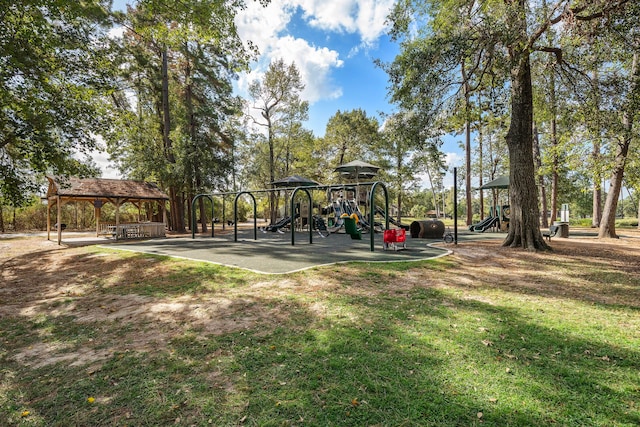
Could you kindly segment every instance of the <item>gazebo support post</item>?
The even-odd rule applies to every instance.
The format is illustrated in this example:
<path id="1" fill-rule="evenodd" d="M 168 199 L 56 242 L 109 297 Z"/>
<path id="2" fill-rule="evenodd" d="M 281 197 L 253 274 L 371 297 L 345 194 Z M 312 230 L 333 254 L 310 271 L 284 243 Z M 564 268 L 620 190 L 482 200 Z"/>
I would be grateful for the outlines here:
<path id="1" fill-rule="evenodd" d="M 59 245 L 61 245 L 62 226 L 61 223 L 61 199 L 59 195 L 57 197 L 56 195 L 57 212 L 56 225 L 57 223 L 58 244 Z"/>
<path id="2" fill-rule="evenodd" d="M 100 229 L 100 225 L 101 209 L 100 207 L 96 207 L 94 202 L 95 219 L 96 223 L 96 237 L 99 237 Z"/>
<path id="3" fill-rule="evenodd" d="M 160 202 L 160 208 L 162 215 L 162 220 L 166 229 L 168 221 L 166 209 L 166 201 L 162 200 L 164 201 Z"/>
<path id="4" fill-rule="evenodd" d="M 48 197 L 47 200 L 47 240 L 50 240 L 51 222 L 51 207 L 52 201 L 50 197 Z"/>
<path id="5" fill-rule="evenodd" d="M 116 231 L 115 238 L 116 242 L 118 240 L 119 228 L 119 213 L 121 201 L 122 200 L 118 197 L 115 204 L 116 209 L 115 214 L 115 223 Z"/>

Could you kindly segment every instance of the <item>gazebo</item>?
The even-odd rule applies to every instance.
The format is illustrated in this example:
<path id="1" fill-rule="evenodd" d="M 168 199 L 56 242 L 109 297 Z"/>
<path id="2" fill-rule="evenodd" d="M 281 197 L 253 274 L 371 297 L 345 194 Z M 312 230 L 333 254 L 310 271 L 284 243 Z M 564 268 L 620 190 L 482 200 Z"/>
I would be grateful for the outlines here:
<path id="1" fill-rule="evenodd" d="M 96 235 L 109 234 L 116 238 L 141 237 L 153 237 L 164 236 L 166 220 L 165 202 L 170 198 L 154 184 L 140 181 L 96 178 L 73 178 L 61 179 L 51 176 L 47 176 L 49 183 L 46 197 L 47 201 L 47 237 L 50 241 L 51 221 L 51 212 L 53 205 L 57 207 L 56 217 L 58 244 L 61 243 L 62 230 L 61 221 L 61 208 L 65 203 L 78 201 L 91 203 L 95 207 L 96 229 Z M 158 204 L 163 220 L 162 222 L 149 222 L 133 224 L 120 224 L 119 212 L 121 205 L 128 202 L 141 209 L 142 202 L 154 202 Z M 115 205 L 115 225 L 100 224 L 100 214 L 102 206 L 107 203 Z"/>

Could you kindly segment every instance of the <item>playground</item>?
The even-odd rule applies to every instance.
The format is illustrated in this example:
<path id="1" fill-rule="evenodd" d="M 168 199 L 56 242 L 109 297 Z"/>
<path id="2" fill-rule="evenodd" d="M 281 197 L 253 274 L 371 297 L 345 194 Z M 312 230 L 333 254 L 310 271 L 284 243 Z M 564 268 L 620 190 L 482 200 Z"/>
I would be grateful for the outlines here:
<path id="1" fill-rule="evenodd" d="M 352 261 L 369 262 L 417 261 L 438 257 L 448 253 L 446 247 L 431 247 L 429 243 L 442 243 L 442 239 L 409 239 L 406 250 L 383 250 L 383 234 L 374 234 L 376 250 L 370 252 L 370 241 L 366 239 L 352 239 L 349 234 L 334 233 L 323 238 L 316 234 L 311 245 L 308 232 L 296 232 L 296 244 L 292 247 L 290 232 L 282 234 L 274 232 L 259 232 L 257 240 L 253 240 L 253 230 L 245 228 L 238 231 L 238 240 L 234 241 L 232 232 L 216 232 L 216 237 L 198 236 L 194 239 L 187 237 L 177 237 L 150 240 L 112 243 L 109 247 L 150 254 L 170 256 L 202 261 L 264 273 L 288 273 L 314 267 Z"/>

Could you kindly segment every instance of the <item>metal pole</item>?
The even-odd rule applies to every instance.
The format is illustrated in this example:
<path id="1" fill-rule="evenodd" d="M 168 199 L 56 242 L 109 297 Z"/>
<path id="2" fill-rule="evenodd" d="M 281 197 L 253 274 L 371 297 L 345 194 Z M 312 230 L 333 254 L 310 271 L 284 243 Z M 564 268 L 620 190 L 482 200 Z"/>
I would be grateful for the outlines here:
<path id="1" fill-rule="evenodd" d="M 373 207 L 375 203 L 375 191 L 378 186 L 382 188 L 385 201 L 385 230 L 389 228 L 389 217 L 388 208 L 389 204 L 388 197 L 388 192 L 386 187 L 384 183 L 377 181 L 371 186 L 369 198 L 371 207 L 370 212 L 370 251 L 374 252 L 375 248 L 375 244 L 374 237 L 375 239 L 374 220 L 374 211 Z"/>
<path id="2" fill-rule="evenodd" d="M 457 223 L 457 211 L 458 207 L 457 202 L 457 169 L 458 168 L 454 167 L 453 172 L 453 189 L 454 201 L 453 199 L 454 207 L 453 217 L 454 219 L 454 243 L 456 246 L 458 242 Z M 469 207 L 466 208 L 469 209 Z"/>

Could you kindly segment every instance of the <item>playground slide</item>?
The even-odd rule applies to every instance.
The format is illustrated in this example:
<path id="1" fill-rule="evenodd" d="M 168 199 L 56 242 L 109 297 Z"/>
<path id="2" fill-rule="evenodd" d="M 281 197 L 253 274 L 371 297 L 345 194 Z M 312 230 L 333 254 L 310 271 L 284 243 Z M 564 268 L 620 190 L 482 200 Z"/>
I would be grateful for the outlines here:
<path id="1" fill-rule="evenodd" d="M 497 216 L 495 217 L 490 216 L 484 220 L 478 223 L 471 225 L 469 228 L 470 231 L 476 231 L 483 232 L 490 228 L 499 222 L 499 218 Z"/>
<path id="2" fill-rule="evenodd" d="M 389 216 L 389 222 L 397 227 L 407 230 L 409 230 L 411 226 L 404 224 L 403 224 L 397 221 L 393 218 Z M 376 207 L 376 213 L 382 216 L 382 217 L 386 219 L 385 217 L 385 213 L 383 209 L 377 206 Z"/>
<path id="3" fill-rule="evenodd" d="M 332 233 L 334 233 L 338 230 L 343 227 L 344 223 L 343 219 L 341 217 L 342 213 L 343 213 L 341 205 L 337 202 L 333 202 L 332 206 L 334 213 L 334 225 L 328 230 Z"/>
<path id="4" fill-rule="evenodd" d="M 285 227 L 290 224 L 292 220 L 292 216 L 289 216 L 282 219 L 274 224 L 268 225 L 264 230 L 266 231 L 279 232 L 281 228 Z M 297 219 L 298 215 L 296 215 Z"/>
<path id="5" fill-rule="evenodd" d="M 357 215 L 358 219 L 358 225 L 362 228 L 363 228 L 367 230 L 371 227 L 370 226 L 364 215 L 362 213 L 358 207 L 354 199 L 347 202 L 347 206 L 348 206 L 351 212 L 349 213 L 351 214 L 355 213 Z"/>

